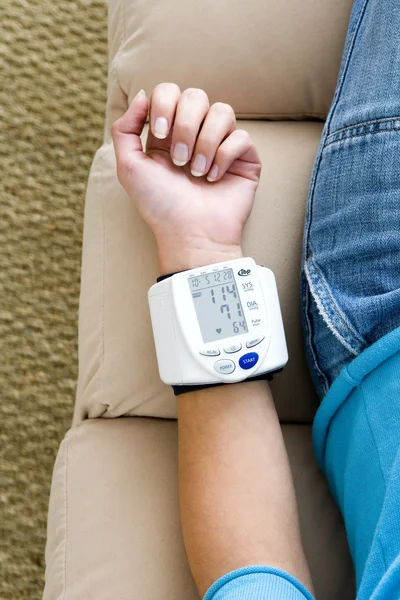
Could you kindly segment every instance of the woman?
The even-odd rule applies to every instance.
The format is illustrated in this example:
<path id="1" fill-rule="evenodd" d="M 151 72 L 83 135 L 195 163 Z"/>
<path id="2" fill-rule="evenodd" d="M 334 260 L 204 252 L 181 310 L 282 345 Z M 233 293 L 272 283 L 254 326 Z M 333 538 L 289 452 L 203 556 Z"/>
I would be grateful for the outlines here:
<path id="1" fill-rule="evenodd" d="M 305 340 L 311 374 L 322 402 L 314 422 L 314 448 L 344 517 L 357 578 L 357 599 L 400 599 L 400 457 L 399 448 L 400 410 L 400 242 L 398 230 L 400 207 L 400 8 L 396 0 L 355 0 L 336 92 L 321 140 L 311 183 L 305 228 L 302 279 L 302 294 Z M 260 380 L 187 392 L 178 396 L 180 506 L 183 533 L 190 566 L 200 594 L 208 599 L 312 599 L 313 588 L 299 533 L 297 509 L 289 465 L 269 386 Z M 137 95 L 125 115 L 112 126 L 119 179 L 153 232 L 157 243 L 161 275 L 242 256 L 241 230 L 250 214 L 261 171 L 261 160 L 248 133 L 237 130 L 233 108 L 220 102 L 210 106 L 205 91 L 189 89 L 183 92 L 173 83 L 157 85 L 148 101 L 143 91 Z M 145 153 L 139 137 L 150 110 L 149 136 Z"/>

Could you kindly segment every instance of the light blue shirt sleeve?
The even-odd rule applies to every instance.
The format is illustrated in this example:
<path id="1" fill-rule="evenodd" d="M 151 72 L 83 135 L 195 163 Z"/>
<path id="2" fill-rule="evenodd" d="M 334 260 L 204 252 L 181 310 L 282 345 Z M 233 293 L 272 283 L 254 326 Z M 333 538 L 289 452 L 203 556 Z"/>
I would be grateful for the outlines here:
<path id="1" fill-rule="evenodd" d="M 396 600 L 400 598 L 400 328 L 397 328 L 366 349 L 342 370 L 325 397 L 317 413 L 313 427 L 314 445 L 317 458 L 328 479 L 332 493 L 343 514 L 350 549 L 356 573 L 357 600 Z"/>
<path id="2" fill-rule="evenodd" d="M 343 514 L 350 548 L 356 572 L 357 600 L 396 600 L 400 597 L 400 329 L 399 327 L 365 350 L 345 368 L 334 382 L 323 401 L 315 418 L 313 431 L 316 456 L 329 481 L 332 492 Z M 204 600 L 313 600 L 312 594 L 298 581 L 286 572 L 268 566 L 250 566 L 228 573 L 215 582 L 206 593 Z"/>
<path id="3" fill-rule="evenodd" d="M 259 565 L 261 566 L 250 566 L 235 570 L 223 576 L 214 583 L 209 589 L 205 595 L 203 600 L 315 600 L 310 593 L 299 581 L 289 574 L 284 571 L 271 567 Z"/>

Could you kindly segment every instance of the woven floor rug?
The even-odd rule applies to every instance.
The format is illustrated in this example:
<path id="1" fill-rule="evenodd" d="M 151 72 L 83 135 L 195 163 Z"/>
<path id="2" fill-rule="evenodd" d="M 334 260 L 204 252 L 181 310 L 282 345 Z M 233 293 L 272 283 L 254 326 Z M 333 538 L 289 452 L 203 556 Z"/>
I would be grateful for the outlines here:
<path id="1" fill-rule="evenodd" d="M 106 86 L 107 57 L 106 52 L 106 2 L 101 0 L 1 0 L 0 5 L 0 387 L 0 600 L 40 600 L 43 588 L 44 552 L 48 498 L 52 470 L 58 446 L 70 424 L 77 374 L 77 323 L 84 196 L 89 169 L 96 148 L 101 144 Z"/>

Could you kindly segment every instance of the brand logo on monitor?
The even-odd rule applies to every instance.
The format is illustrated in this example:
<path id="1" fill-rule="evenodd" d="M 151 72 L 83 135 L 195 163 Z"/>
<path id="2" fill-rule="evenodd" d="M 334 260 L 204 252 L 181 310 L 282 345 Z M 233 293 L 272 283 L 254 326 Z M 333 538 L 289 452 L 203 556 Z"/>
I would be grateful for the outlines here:
<path id="1" fill-rule="evenodd" d="M 238 271 L 238 275 L 241 276 L 246 276 L 250 275 L 251 271 L 251 269 L 242 269 Z"/>

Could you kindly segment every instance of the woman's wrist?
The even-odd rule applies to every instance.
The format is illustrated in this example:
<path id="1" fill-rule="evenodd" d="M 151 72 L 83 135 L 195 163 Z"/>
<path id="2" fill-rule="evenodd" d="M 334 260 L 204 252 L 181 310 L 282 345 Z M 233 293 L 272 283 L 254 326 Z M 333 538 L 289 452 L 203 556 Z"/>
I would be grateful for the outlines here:
<path id="1" fill-rule="evenodd" d="M 225 261 L 243 257 L 242 249 L 240 244 L 234 245 L 221 245 L 210 242 L 198 244 L 185 245 L 178 240 L 173 243 L 164 244 L 158 243 L 158 258 L 160 275 L 163 275 Z"/>

